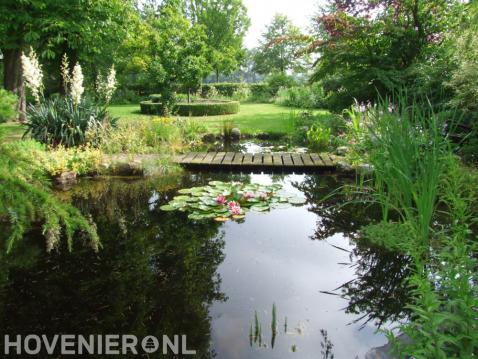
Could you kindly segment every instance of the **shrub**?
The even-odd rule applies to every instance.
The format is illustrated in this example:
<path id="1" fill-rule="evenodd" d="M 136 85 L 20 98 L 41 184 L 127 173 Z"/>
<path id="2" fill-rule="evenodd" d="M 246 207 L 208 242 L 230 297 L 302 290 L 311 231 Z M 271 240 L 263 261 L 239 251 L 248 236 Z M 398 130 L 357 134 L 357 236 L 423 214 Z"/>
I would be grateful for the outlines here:
<path id="1" fill-rule="evenodd" d="M 240 104 L 236 101 L 215 101 L 213 102 L 178 103 L 174 108 L 174 112 L 181 116 L 210 116 L 232 114 L 238 113 L 240 109 Z M 163 107 L 161 103 L 155 103 L 151 101 L 144 101 L 140 103 L 141 113 L 146 114 L 161 115 L 163 111 Z"/>
<path id="2" fill-rule="evenodd" d="M 99 238 L 94 225 L 81 214 L 79 210 L 57 199 L 55 195 L 49 190 L 47 182 L 44 181 L 45 171 L 38 159 L 37 153 L 44 152 L 44 147 L 33 141 L 19 141 L 5 145 L 0 145 L 0 189 L 0 218 L 7 223 L 7 253 L 12 250 L 16 242 L 24 238 L 24 234 L 35 225 L 41 224 L 41 231 L 47 242 L 47 251 L 51 250 L 58 246 L 61 238 L 65 237 L 70 250 L 72 249 L 74 233 L 79 233 L 89 240 L 92 247 L 97 250 L 99 245 Z"/>
<path id="3" fill-rule="evenodd" d="M 332 129 L 316 125 L 313 125 L 307 133 L 307 139 L 309 148 L 315 151 L 323 151 L 327 150 L 330 143 L 331 137 L 331 130 Z"/>
<path id="4" fill-rule="evenodd" d="M 16 111 L 17 97 L 12 93 L 4 89 L 0 89 L 0 123 L 5 122 L 10 119 L 14 119 L 16 115 Z"/>
<path id="5" fill-rule="evenodd" d="M 66 147 L 70 147 L 83 145 L 90 143 L 96 146 L 100 142 L 100 138 L 99 134 L 105 125 L 115 125 L 117 119 L 111 119 L 105 107 L 99 107 L 87 101 L 85 101 L 75 106 L 71 98 L 67 97 L 47 100 L 36 106 L 30 104 L 27 114 L 26 130 L 25 135 L 29 135 L 36 140 L 47 145 L 56 146 L 62 145 Z"/>
<path id="6" fill-rule="evenodd" d="M 268 91 L 271 97 L 275 97 L 280 89 L 283 88 L 288 88 L 292 87 L 297 84 L 296 83 L 293 77 L 285 74 L 279 73 L 269 75 L 266 79 L 267 91 Z"/>
<path id="7" fill-rule="evenodd" d="M 305 108 L 307 109 L 320 108 L 324 106 L 324 94 L 322 86 L 320 83 L 313 83 L 315 84 L 304 86 L 296 86 L 289 88 L 281 88 L 278 93 L 275 102 L 280 105 L 290 107 Z"/>
<path id="8" fill-rule="evenodd" d="M 211 83 L 209 84 L 203 84 L 201 90 L 201 96 L 205 98 L 211 98 L 209 92 L 214 88 L 219 95 L 226 97 L 231 97 L 238 91 L 249 86 L 245 83 Z"/>
<path id="9" fill-rule="evenodd" d="M 234 92 L 231 98 L 236 101 L 244 102 L 249 100 L 251 97 L 251 92 L 250 87 L 241 87 Z"/>
<path id="10" fill-rule="evenodd" d="M 263 83 L 254 83 L 249 86 L 251 93 L 251 95 L 250 100 L 254 102 L 270 102 L 272 97 L 269 91 L 268 92 L 268 88 L 267 84 Z"/>

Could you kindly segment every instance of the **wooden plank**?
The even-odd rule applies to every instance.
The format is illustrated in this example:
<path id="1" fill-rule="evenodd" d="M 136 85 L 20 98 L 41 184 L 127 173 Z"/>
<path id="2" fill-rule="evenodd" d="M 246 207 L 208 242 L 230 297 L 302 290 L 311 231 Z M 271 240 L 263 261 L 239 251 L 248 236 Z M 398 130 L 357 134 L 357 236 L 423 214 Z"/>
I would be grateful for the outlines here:
<path id="1" fill-rule="evenodd" d="M 283 153 L 282 156 L 282 158 L 284 166 L 286 166 L 290 167 L 294 166 L 294 164 L 292 160 L 291 154 L 287 153 Z"/>
<path id="2" fill-rule="evenodd" d="M 318 154 L 324 163 L 326 167 L 333 167 L 333 164 L 328 155 L 329 154 L 323 153 Z"/>
<path id="3" fill-rule="evenodd" d="M 202 161 L 201 164 L 211 164 L 211 163 L 214 158 L 216 154 L 215 152 L 208 152 L 207 154 Z"/>
<path id="4" fill-rule="evenodd" d="M 198 153 L 194 152 L 190 152 L 192 153 L 188 153 L 183 159 L 181 163 L 189 163 L 196 157 Z"/>
<path id="5" fill-rule="evenodd" d="M 215 156 L 211 163 L 211 164 L 216 165 L 220 165 L 222 162 L 226 154 L 225 152 L 217 152 Z"/>
<path id="6" fill-rule="evenodd" d="M 253 155 L 253 165 L 256 166 L 262 166 L 263 162 L 263 154 L 258 153 Z"/>
<path id="7" fill-rule="evenodd" d="M 301 157 L 303 161 L 305 167 L 314 167 L 314 163 L 309 154 L 301 154 Z"/>
<path id="8" fill-rule="evenodd" d="M 301 154 L 292 154 L 291 156 L 295 167 L 304 167 L 304 164 L 300 155 Z"/>
<path id="9" fill-rule="evenodd" d="M 248 165 L 252 165 L 253 163 L 253 154 L 247 153 L 244 155 L 243 164 L 243 165 L 248 166 Z"/>
<path id="10" fill-rule="evenodd" d="M 318 154 L 314 153 L 313 153 L 309 155 L 313 161 L 315 166 L 318 167 L 325 167 L 325 165 L 324 163 Z"/>
<path id="11" fill-rule="evenodd" d="M 173 162 L 178 163 L 182 163 L 182 160 L 188 155 L 186 154 L 178 154 L 173 157 Z"/>
<path id="12" fill-rule="evenodd" d="M 206 157 L 207 153 L 205 152 L 203 153 L 198 153 L 197 156 L 195 156 L 193 160 L 190 161 L 191 164 L 201 164 L 203 159 Z"/>
<path id="13" fill-rule="evenodd" d="M 231 165 L 234 157 L 235 153 L 231 152 L 227 152 L 221 164 L 224 165 Z"/>
<path id="14" fill-rule="evenodd" d="M 263 155 L 263 165 L 266 166 L 273 166 L 273 161 L 272 154 L 268 153 Z"/>
<path id="15" fill-rule="evenodd" d="M 273 153 L 272 155 L 273 159 L 273 163 L 275 167 L 282 167 L 283 165 L 282 157 L 281 154 L 277 153 Z"/>
<path id="16" fill-rule="evenodd" d="M 236 153 L 232 162 L 233 165 L 242 165 L 243 159 L 244 158 L 244 154 L 240 153 Z"/>

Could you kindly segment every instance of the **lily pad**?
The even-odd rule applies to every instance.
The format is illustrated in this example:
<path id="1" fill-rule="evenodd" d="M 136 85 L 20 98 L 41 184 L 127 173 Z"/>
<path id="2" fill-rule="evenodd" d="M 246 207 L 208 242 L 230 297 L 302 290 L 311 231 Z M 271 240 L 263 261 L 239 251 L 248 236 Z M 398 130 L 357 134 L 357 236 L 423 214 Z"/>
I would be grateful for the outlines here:
<path id="1" fill-rule="evenodd" d="M 164 205 L 159 208 L 163 211 L 174 211 L 178 208 L 176 208 L 170 205 Z"/>

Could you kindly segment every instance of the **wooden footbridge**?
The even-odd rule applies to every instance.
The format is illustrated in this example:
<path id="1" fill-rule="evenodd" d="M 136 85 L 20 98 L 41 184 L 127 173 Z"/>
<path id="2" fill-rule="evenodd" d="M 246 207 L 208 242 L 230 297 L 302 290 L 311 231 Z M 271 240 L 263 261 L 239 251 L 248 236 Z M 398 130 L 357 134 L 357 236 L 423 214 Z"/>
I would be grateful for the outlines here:
<path id="1" fill-rule="evenodd" d="M 260 154 L 229 152 L 192 152 L 174 157 L 176 163 L 186 167 L 207 169 L 214 170 L 257 170 L 262 169 L 284 171 L 300 171 L 307 172 L 314 171 L 335 170 L 338 164 L 338 160 L 336 156 L 328 153 L 266 153 Z"/>

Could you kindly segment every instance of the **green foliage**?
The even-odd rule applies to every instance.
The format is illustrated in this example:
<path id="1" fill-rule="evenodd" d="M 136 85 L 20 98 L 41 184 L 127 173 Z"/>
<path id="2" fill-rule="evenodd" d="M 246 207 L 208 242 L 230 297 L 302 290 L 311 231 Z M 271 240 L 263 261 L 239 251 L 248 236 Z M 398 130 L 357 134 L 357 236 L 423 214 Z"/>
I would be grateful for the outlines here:
<path id="1" fill-rule="evenodd" d="M 162 97 L 162 102 L 169 110 L 174 104 L 174 93 L 183 90 L 196 89 L 205 75 L 210 71 L 210 65 L 207 60 L 207 39 L 204 29 L 201 25 L 191 23 L 174 4 L 168 3 L 161 7 L 159 15 L 147 14 L 146 25 L 146 42 L 147 46 L 145 50 L 147 60 L 145 64 L 147 76 L 145 78 L 147 88 L 158 90 Z"/>
<path id="2" fill-rule="evenodd" d="M 377 1 L 349 2 L 345 4 L 338 0 L 331 0 L 328 5 L 316 19 L 316 40 L 312 45 L 321 55 L 316 63 L 313 81 L 322 81 L 327 95 L 327 108 L 339 112 L 351 105 L 356 98 L 359 102 L 376 101 L 377 93 L 383 96 L 391 94 L 398 89 L 404 87 L 410 89 L 410 95 L 424 94 L 438 96 L 443 90 L 443 83 L 448 75 L 451 67 L 447 64 L 446 37 L 448 32 L 456 26 L 464 12 L 464 3 L 458 0 L 446 2 L 438 0 L 422 2 L 406 1 L 399 5 L 394 1 Z"/>
<path id="3" fill-rule="evenodd" d="M 188 217 L 193 220 L 214 219 L 221 222 L 233 219 L 241 220 L 249 210 L 259 212 L 263 212 L 278 208 L 288 208 L 292 205 L 302 205 L 307 201 L 303 198 L 282 190 L 280 184 L 267 185 L 253 184 L 245 184 L 238 182 L 227 183 L 218 181 L 211 181 L 208 186 L 179 190 L 179 195 L 167 204 L 160 208 L 164 211 L 176 211 L 191 212 Z"/>
<path id="4" fill-rule="evenodd" d="M 255 84 L 250 84 L 251 95 L 250 100 L 254 102 L 261 103 L 265 103 L 270 102 L 271 98 L 270 92 L 268 91 L 268 87 L 266 83 L 253 83 Z"/>
<path id="5" fill-rule="evenodd" d="M 292 69 L 299 72 L 302 69 L 304 60 L 308 60 L 306 56 L 297 56 L 299 50 L 308 37 L 301 34 L 300 29 L 293 25 L 289 18 L 286 15 L 276 14 L 271 23 L 266 30 L 254 57 L 255 69 L 258 73 L 267 74 L 278 72 L 285 74 L 287 70 Z"/>
<path id="6" fill-rule="evenodd" d="M 102 141 L 99 147 L 103 152 L 113 154 L 123 153 L 127 154 L 150 153 L 158 153 L 173 154 L 185 150 L 190 146 L 201 142 L 202 136 L 207 130 L 203 124 L 191 119 L 153 118 L 146 121 L 138 121 L 134 123 L 128 123 L 121 125 L 116 128 L 106 128 L 101 135 Z"/>
<path id="7" fill-rule="evenodd" d="M 310 109 L 319 108 L 323 108 L 324 106 L 325 97 L 323 89 L 322 84 L 317 82 L 310 85 L 295 86 L 288 88 L 281 88 L 277 94 L 275 101 L 275 103 L 283 106 L 299 108 Z"/>
<path id="8" fill-rule="evenodd" d="M 18 241 L 22 240 L 26 233 L 39 225 L 47 242 L 47 250 L 49 251 L 57 247 L 63 236 L 67 240 L 70 251 L 73 245 L 73 237 L 75 233 L 83 234 L 85 238 L 89 240 L 94 250 L 98 249 L 99 239 L 93 224 L 88 220 L 75 208 L 57 199 L 49 189 L 45 177 L 45 170 L 33 155 L 43 150 L 42 146 L 34 142 L 21 141 L 6 145 L 0 145 L 0 189 L 0 218 L 7 221 L 7 225 L 9 230 L 6 251 L 10 252 Z"/>
<path id="9" fill-rule="evenodd" d="M 369 145 L 369 161 L 373 167 L 372 178 L 364 194 L 372 192 L 372 200 L 382 205 L 383 223 L 365 227 L 362 233 L 367 238 L 410 256 L 413 264 L 413 274 L 407 280 L 414 301 L 407 307 L 411 311 L 410 320 L 398 327 L 411 339 L 408 344 L 398 342 L 391 331 L 389 337 L 401 357 L 434 358 L 471 358 L 478 349 L 476 313 L 478 305 L 476 266 L 476 237 L 471 229 L 476 215 L 473 210 L 476 204 L 476 176 L 461 168 L 446 139 L 442 135 L 443 124 L 430 108 L 420 103 L 414 102 L 408 105 L 405 97 L 399 95 L 398 104 L 392 111 L 389 102 L 384 101 L 377 107 L 367 109 Z"/>
<path id="10" fill-rule="evenodd" d="M 100 141 L 99 133 L 104 126 L 111 125 L 115 125 L 116 120 L 110 118 L 106 108 L 95 105 L 88 101 L 84 101 L 78 105 L 74 105 L 72 100 L 68 96 L 63 98 L 54 98 L 47 100 L 40 104 L 36 105 L 30 105 L 27 114 L 26 130 L 25 135 L 29 135 L 33 138 L 40 142 L 48 145 L 57 146 L 61 145 L 67 147 L 79 146 L 89 143 L 97 145 Z"/>
<path id="11" fill-rule="evenodd" d="M 296 83 L 293 77 L 283 73 L 273 73 L 266 78 L 265 83 L 266 81 L 267 90 L 271 97 L 275 97 L 281 88 L 289 88 L 297 84 Z"/>
<path id="12" fill-rule="evenodd" d="M 240 111 L 240 103 L 236 101 L 221 101 L 217 100 L 213 102 L 203 102 L 205 101 L 190 103 L 179 103 L 174 106 L 173 112 L 181 116 L 215 116 L 220 115 L 235 114 Z M 155 103 L 151 101 L 144 101 L 140 103 L 141 113 L 145 114 L 162 115 L 163 113 L 163 105 L 160 103 Z"/>
<path id="13" fill-rule="evenodd" d="M 187 11 L 188 16 L 193 22 L 203 26 L 206 30 L 208 51 L 207 54 L 208 60 L 217 76 L 221 73 L 225 74 L 229 74 L 237 68 L 244 55 L 243 46 L 243 40 L 250 24 L 250 20 L 247 15 L 247 9 L 241 0 L 218 0 L 214 1 L 200 0 L 186 1 Z"/>
<path id="14" fill-rule="evenodd" d="M 331 128 L 322 127 L 317 125 L 313 125 L 307 132 L 307 137 L 308 147 L 313 150 L 319 152 L 327 150 L 331 141 Z"/>
<path id="15" fill-rule="evenodd" d="M 16 114 L 17 97 L 12 93 L 0 88 L 0 123 L 5 122 L 8 120 L 12 120 L 15 118 Z"/>
<path id="16" fill-rule="evenodd" d="M 221 96 L 230 97 L 231 97 L 238 91 L 247 87 L 248 87 L 248 84 L 244 83 L 211 83 L 209 84 L 203 84 L 201 88 L 201 95 L 204 97 L 209 97 L 208 94 L 211 88 L 214 87 Z"/>

